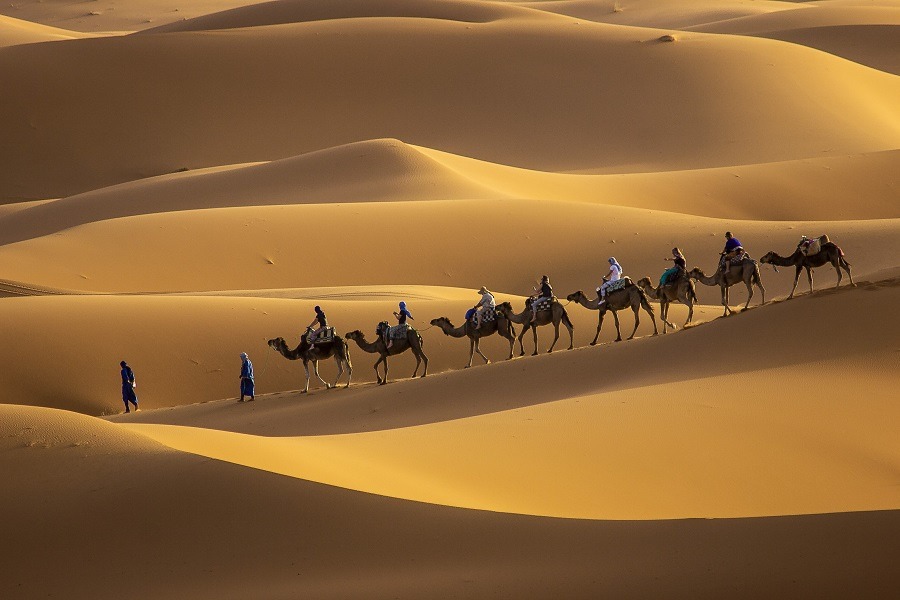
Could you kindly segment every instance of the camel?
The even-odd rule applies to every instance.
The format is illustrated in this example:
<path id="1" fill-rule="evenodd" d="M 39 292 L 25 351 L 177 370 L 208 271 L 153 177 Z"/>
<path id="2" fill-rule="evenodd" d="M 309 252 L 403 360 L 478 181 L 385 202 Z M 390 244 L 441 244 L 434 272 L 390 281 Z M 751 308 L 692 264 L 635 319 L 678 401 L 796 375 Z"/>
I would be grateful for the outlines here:
<path id="1" fill-rule="evenodd" d="M 476 329 L 474 321 L 468 320 L 461 326 L 455 327 L 447 316 L 431 320 L 431 325 L 438 326 L 444 334 L 455 338 L 468 337 L 470 341 L 470 355 L 468 363 L 465 368 L 471 368 L 475 352 L 482 357 L 487 365 L 491 361 L 481 352 L 479 347 L 480 339 L 497 333 L 508 340 L 510 345 L 509 359 L 513 358 L 515 338 L 515 330 L 510 321 L 498 313 L 495 319 L 482 323 L 480 327 Z"/>
<path id="2" fill-rule="evenodd" d="M 534 346 L 533 356 L 538 354 L 538 346 L 537 327 L 553 323 L 555 334 L 553 342 L 547 352 L 551 353 L 559 337 L 559 325 L 561 321 L 568 330 L 570 335 L 570 343 L 569 350 L 574 348 L 574 327 L 564 308 L 558 301 L 554 300 L 550 311 L 538 311 L 534 324 L 532 321 L 532 311 L 530 303 L 526 302 L 525 310 L 518 314 L 514 313 L 510 302 L 504 302 L 496 306 L 497 313 L 513 323 L 525 325 L 518 337 L 521 352 L 520 356 L 525 355 L 524 346 L 522 340 L 526 332 L 531 328 L 533 332 Z"/>
<path id="3" fill-rule="evenodd" d="M 352 367 L 348 345 L 343 339 L 336 337 L 329 343 L 315 344 L 311 348 L 307 340 L 307 336 L 311 332 L 311 328 L 307 328 L 306 334 L 302 336 L 300 344 L 293 350 L 289 349 L 284 338 L 278 337 L 267 342 L 269 346 L 277 351 L 288 360 L 302 360 L 306 375 L 306 384 L 302 393 L 307 393 L 309 389 L 310 377 L 308 362 L 312 362 L 315 376 L 329 389 L 336 387 L 339 380 L 343 373 L 343 365 L 346 364 L 348 372 L 348 381 L 346 387 L 349 387 L 352 377 Z M 333 356 L 337 365 L 338 373 L 334 384 L 329 384 L 322 379 L 318 370 L 318 361 L 326 359 Z"/>
<path id="4" fill-rule="evenodd" d="M 677 328 L 667 320 L 669 305 L 674 302 L 680 302 L 688 307 L 688 314 L 685 326 L 692 322 L 694 304 L 699 303 L 696 294 L 694 281 L 683 273 L 673 285 L 667 285 L 654 288 L 649 277 L 644 277 L 636 283 L 647 295 L 650 299 L 659 301 L 661 309 L 661 319 L 663 323 L 663 333 L 667 333 L 667 327 Z"/>
<path id="5" fill-rule="evenodd" d="M 378 385 L 387 384 L 388 366 L 387 357 L 397 355 L 411 349 L 416 359 L 416 366 L 412 377 L 416 377 L 420 364 L 424 360 L 424 369 L 421 377 L 425 377 L 427 373 L 428 359 L 423 350 L 423 340 L 418 332 L 413 328 L 409 326 L 406 338 L 395 339 L 389 350 L 381 334 L 376 341 L 371 343 L 366 340 L 364 334 L 358 330 L 347 333 L 345 337 L 354 341 L 366 353 L 376 353 L 380 355 L 374 366 Z M 384 366 L 384 377 L 382 378 L 377 368 L 382 362 Z"/>
<path id="6" fill-rule="evenodd" d="M 605 313 L 609 311 L 613 312 L 617 333 L 616 343 L 622 340 L 617 311 L 630 307 L 634 313 L 635 323 L 632 333 L 628 339 L 632 340 L 640 324 L 639 309 L 643 308 L 651 317 L 654 328 L 654 335 L 659 335 L 654 311 L 647 296 L 642 289 L 631 283 L 622 288 L 607 294 L 604 303 L 600 305 L 600 298 L 591 300 L 580 290 L 566 297 L 568 301 L 573 301 L 590 310 L 598 310 L 598 324 L 595 337 L 589 345 L 596 345 L 601 329 Z"/>
<path id="7" fill-rule="evenodd" d="M 748 298 L 744 308 L 746 311 L 753 296 L 753 284 L 761 290 L 762 296 L 762 304 L 765 304 L 765 289 L 761 281 L 758 262 L 746 256 L 739 265 L 730 265 L 728 270 L 724 275 L 718 267 L 714 276 L 707 276 L 701 269 L 696 267 L 689 272 L 690 277 L 708 286 L 719 286 L 721 290 L 721 302 L 725 309 L 723 316 L 727 316 L 735 312 L 729 307 L 729 288 L 743 281 L 748 290 Z"/>
<path id="8" fill-rule="evenodd" d="M 810 256 L 804 255 L 798 246 L 793 254 L 787 257 L 783 257 L 774 252 L 769 252 L 760 259 L 762 263 L 772 264 L 777 273 L 777 266 L 796 266 L 794 285 L 788 299 L 793 298 L 802 269 L 806 269 L 810 291 L 813 292 L 813 280 L 812 269 L 829 264 L 833 266 L 837 273 L 837 280 L 836 289 L 840 285 L 842 278 L 841 268 L 848 273 L 851 285 L 855 285 L 852 279 L 851 266 L 844 258 L 843 251 L 831 241 L 823 244 L 819 252 Z"/>

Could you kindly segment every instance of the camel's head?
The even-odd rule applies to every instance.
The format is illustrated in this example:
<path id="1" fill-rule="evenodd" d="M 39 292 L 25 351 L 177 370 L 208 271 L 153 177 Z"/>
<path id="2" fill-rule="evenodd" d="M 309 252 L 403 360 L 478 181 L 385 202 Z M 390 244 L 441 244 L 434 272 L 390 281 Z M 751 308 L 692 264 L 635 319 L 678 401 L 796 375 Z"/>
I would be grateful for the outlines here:
<path id="1" fill-rule="evenodd" d="M 584 298 L 585 296 L 583 292 L 584 291 L 579 290 L 567 296 L 567 301 L 571 302 L 574 301 L 579 301 L 580 298 Z"/>
<path id="2" fill-rule="evenodd" d="M 430 320 L 430 324 L 433 326 L 437 326 L 439 327 L 443 325 L 449 325 L 450 323 L 449 319 L 446 317 L 441 317 Z"/>
<path id="3" fill-rule="evenodd" d="M 688 272 L 689 277 L 695 279 L 706 276 L 703 272 L 699 267 L 695 267 Z"/>
<path id="4" fill-rule="evenodd" d="M 354 339 L 352 340 L 360 339 L 363 337 L 363 333 L 359 330 L 355 330 L 349 332 L 345 334 L 345 338 L 348 339 Z"/>
<path id="5" fill-rule="evenodd" d="M 652 283 L 649 277 L 644 277 L 640 279 L 639 279 L 636 284 L 640 287 L 642 288 L 646 288 L 651 287 Z"/>
<path id="6" fill-rule="evenodd" d="M 770 251 L 763 256 L 760 260 L 761 263 L 769 264 L 773 261 L 776 256 L 776 252 Z M 778 266 L 773 264 L 773 269 L 778 273 Z"/>
<path id="7" fill-rule="evenodd" d="M 279 337 L 272 339 L 268 340 L 267 345 L 271 348 L 276 350 L 280 347 L 287 345 L 283 337 Z"/>
<path id="8" fill-rule="evenodd" d="M 495 310 L 499 313 L 504 314 L 508 314 L 512 312 L 512 306 L 510 302 L 506 301 L 496 305 Z"/>

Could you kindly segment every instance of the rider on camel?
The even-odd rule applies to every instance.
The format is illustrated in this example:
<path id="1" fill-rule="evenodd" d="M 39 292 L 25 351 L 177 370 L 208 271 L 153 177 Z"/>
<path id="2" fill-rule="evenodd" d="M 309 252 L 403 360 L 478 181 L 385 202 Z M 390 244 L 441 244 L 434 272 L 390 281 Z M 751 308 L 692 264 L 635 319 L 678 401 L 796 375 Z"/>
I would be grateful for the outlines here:
<path id="1" fill-rule="evenodd" d="M 604 283 L 596 289 L 599 298 L 598 307 L 606 302 L 605 297 L 606 291 L 612 283 L 619 280 L 623 275 L 623 270 L 621 266 L 614 257 L 610 257 L 608 261 L 610 265 L 610 271 L 603 277 Z"/>
<path id="2" fill-rule="evenodd" d="M 542 299 L 549 299 L 553 297 L 553 293 L 552 288 L 549 282 L 549 275 L 544 275 L 541 280 L 540 288 L 540 292 L 534 296 L 532 296 L 532 302 L 531 306 L 533 314 L 532 316 L 531 323 L 535 323 L 537 312 L 537 307 Z"/>
<path id="3" fill-rule="evenodd" d="M 720 269 L 724 274 L 728 271 L 731 259 L 743 253 L 743 248 L 740 241 L 732 236 L 731 232 L 725 232 L 726 243 L 721 254 L 720 265 Z"/>
<path id="4" fill-rule="evenodd" d="M 314 344 L 317 337 L 321 333 L 326 329 L 328 325 L 326 315 L 319 306 L 315 306 L 314 309 L 316 316 L 308 326 L 311 330 L 314 326 L 319 325 L 316 329 L 311 332 L 309 339 L 310 347 Z"/>

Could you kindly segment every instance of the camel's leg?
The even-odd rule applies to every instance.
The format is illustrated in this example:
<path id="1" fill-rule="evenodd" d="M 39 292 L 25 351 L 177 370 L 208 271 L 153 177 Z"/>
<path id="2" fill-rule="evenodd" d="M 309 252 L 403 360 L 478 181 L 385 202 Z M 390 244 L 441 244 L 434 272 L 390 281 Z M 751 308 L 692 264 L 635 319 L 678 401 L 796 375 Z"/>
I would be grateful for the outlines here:
<path id="1" fill-rule="evenodd" d="M 532 329 L 534 346 L 534 350 L 532 354 L 532 356 L 536 356 L 538 353 L 538 343 L 537 326 L 536 322 Z"/>
<path id="2" fill-rule="evenodd" d="M 313 362 L 314 370 L 314 374 L 325 387 L 326 389 L 330 389 L 332 386 L 322 379 L 323 378 L 319 375 L 318 368 L 318 360 L 314 360 Z"/>
<path id="3" fill-rule="evenodd" d="M 574 348 L 574 328 L 569 319 L 567 318 L 564 322 L 564 324 L 568 330 L 570 337 L 570 346 L 567 348 L 570 350 Z"/>
<path id="4" fill-rule="evenodd" d="M 807 273 L 809 286 L 810 290 L 810 294 L 812 294 L 814 290 L 813 285 L 813 278 L 812 269 L 808 266 L 805 267 Z"/>
<path id="5" fill-rule="evenodd" d="M 654 328 L 654 336 L 658 334 L 658 328 L 655 317 L 652 307 L 648 301 L 643 298 L 641 300 L 641 306 L 649 315 L 653 324 Z M 636 314 L 636 319 L 635 332 L 637 328 L 637 312 Z"/>
<path id="6" fill-rule="evenodd" d="M 475 341 L 474 345 L 475 347 L 475 351 L 482 357 L 485 362 L 485 364 L 489 364 L 490 360 L 481 352 L 480 347 L 480 338 L 476 338 Z M 471 364 L 471 356 L 470 358 L 470 366 Z"/>
<path id="7" fill-rule="evenodd" d="M 728 287 L 721 284 L 721 295 L 722 303 L 725 309 L 723 316 L 728 316 L 731 309 L 728 303 Z"/>
<path id="8" fill-rule="evenodd" d="M 467 365 L 463 368 L 470 368 L 472 365 L 474 355 L 475 351 L 476 342 L 474 338 L 470 338 L 470 356 Z"/>
<path id="9" fill-rule="evenodd" d="M 747 310 L 750 302 L 753 296 L 753 289 L 752 276 L 751 279 L 745 281 L 745 284 L 748 290 L 748 297 L 747 301 L 743 310 Z"/>
<path id="10" fill-rule="evenodd" d="M 382 385 L 387 382 L 387 356 L 383 353 L 376 362 L 374 367 L 376 374 L 377 384 Z M 384 362 L 384 378 L 382 379 L 381 375 L 378 370 L 378 365 Z"/>
<path id="11" fill-rule="evenodd" d="M 519 334 L 518 339 L 520 346 L 520 356 L 524 356 L 525 354 L 523 340 L 523 338 L 526 333 L 531 325 L 527 321 L 523 326 L 521 333 Z"/>
<path id="12" fill-rule="evenodd" d="M 684 326 L 692 322 L 694 307 L 693 300 L 689 297 L 687 297 L 685 303 L 688 308 L 688 316 Z"/>
<path id="13" fill-rule="evenodd" d="M 796 289 L 798 285 L 800 275 L 802 271 L 802 265 L 796 265 L 795 277 L 793 287 L 788 299 L 792 299 L 794 295 Z"/>
<path id="14" fill-rule="evenodd" d="M 668 308 L 667 304 L 662 300 L 660 300 L 660 310 L 661 318 L 663 322 L 663 334 L 667 334 L 667 327 L 671 325 L 667 320 L 667 316 Z"/>
<path id="15" fill-rule="evenodd" d="M 598 339 L 600 334 L 605 311 L 600 310 L 598 314 L 598 324 L 594 340 L 590 344 L 591 346 L 596 345 Z"/>
<path id="16" fill-rule="evenodd" d="M 337 376 L 334 383 L 330 388 L 336 388 L 339 380 L 343 373 L 343 362 L 337 351 L 335 352 L 334 357 L 338 371 Z"/>
<path id="17" fill-rule="evenodd" d="M 422 349 L 421 345 L 417 340 L 416 344 L 411 346 L 413 352 L 417 359 L 416 372 L 417 372 L 420 360 L 424 362 L 423 374 L 421 376 L 423 379 L 427 374 L 428 362 L 428 358 Z M 415 371 L 413 376 L 415 377 Z"/>
<path id="18" fill-rule="evenodd" d="M 839 265 L 839 260 L 837 260 L 832 263 L 836 270 L 837 276 L 837 282 L 835 287 L 838 288 L 840 285 L 842 278 L 842 274 Z"/>
<path id="19" fill-rule="evenodd" d="M 850 264 L 842 257 L 839 256 L 838 259 L 840 265 L 846 272 L 849 278 L 851 286 L 855 286 L 852 277 Z"/>
<path id="20" fill-rule="evenodd" d="M 612 313 L 613 311 L 614 320 L 617 332 L 617 337 L 615 341 L 616 342 L 622 341 L 621 335 L 620 332 L 620 325 L 617 313 L 617 311 L 613 310 Z"/>
<path id="21" fill-rule="evenodd" d="M 307 393 L 309 388 L 310 377 L 308 364 L 305 360 L 304 362 L 304 366 L 306 377 L 306 383 L 305 388 L 302 393 Z"/>
<path id="22" fill-rule="evenodd" d="M 635 324 L 632 333 L 628 339 L 629 340 L 633 339 L 639 325 L 640 320 L 639 319 L 639 305 L 631 306 L 634 313 L 635 320 Z"/>
<path id="23" fill-rule="evenodd" d="M 512 359 L 514 354 L 515 334 L 514 330 L 510 327 L 505 336 L 509 342 L 510 347 L 509 352 L 508 360 Z"/>
<path id="24" fill-rule="evenodd" d="M 555 336 L 553 341 L 549 349 L 548 348 L 548 353 L 552 353 L 555 345 L 558 340 L 559 336 L 559 320 L 554 320 L 553 324 L 555 332 Z"/>

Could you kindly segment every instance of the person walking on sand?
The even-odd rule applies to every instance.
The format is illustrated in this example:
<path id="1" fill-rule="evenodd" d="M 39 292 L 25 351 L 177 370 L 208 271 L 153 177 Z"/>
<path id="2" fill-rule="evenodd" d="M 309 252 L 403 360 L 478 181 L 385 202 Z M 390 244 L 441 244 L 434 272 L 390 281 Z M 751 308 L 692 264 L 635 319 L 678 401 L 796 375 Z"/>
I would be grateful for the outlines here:
<path id="1" fill-rule="evenodd" d="M 238 402 L 245 402 L 244 397 L 249 395 L 249 400 L 251 401 L 255 400 L 255 387 L 253 367 L 252 363 L 246 353 L 242 352 L 240 356 L 242 363 L 240 378 L 240 387 L 241 395 Z"/>
<path id="2" fill-rule="evenodd" d="M 138 412 L 138 401 L 134 389 L 136 386 L 135 376 L 133 371 L 124 360 L 120 362 L 121 371 L 120 371 L 122 382 L 122 395 L 125 406 L 125 413 L 130 413 L 130 404 L 134 406 L 134 410 Z"/>

